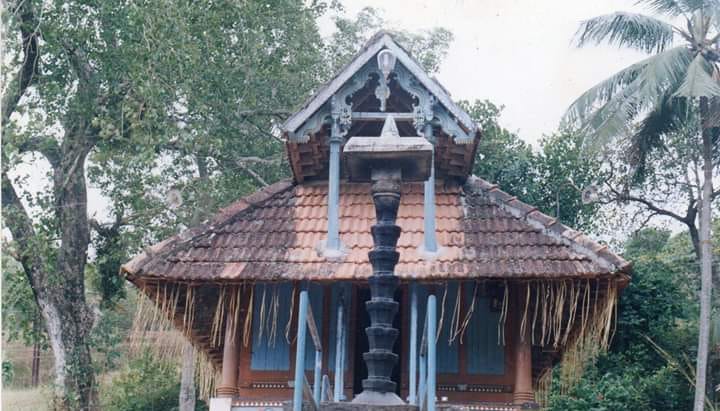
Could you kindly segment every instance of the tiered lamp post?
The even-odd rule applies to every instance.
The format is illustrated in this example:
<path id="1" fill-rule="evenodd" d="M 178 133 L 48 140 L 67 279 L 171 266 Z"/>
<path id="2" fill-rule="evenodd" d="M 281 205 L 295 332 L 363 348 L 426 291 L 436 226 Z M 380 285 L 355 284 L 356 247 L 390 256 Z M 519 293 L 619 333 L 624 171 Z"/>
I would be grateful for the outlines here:
<path id="1" fill-rule="evenodd" d="M 398 310 L 398 303 L 393 299 L 399 281 L 393 271 L 400 257 L 395 248 L 402 229 L 396 223 L 401 194 L 401 183 L 409 181 L 426 181 L 430 174 L 432 158 L 432 145 L 422 137 L 400 137 L 393 116 L 388 114 L 380 137 L 352 137 L 345 146 L 344 153 L 351 181 L 372 182 L 371 190 L 375 207 L 377 223 L 371 229 L 375 248 L 368 253 L 373 272 L 369 280 L 371 299 L 365 304 L 372 324 L 366 329 L 369 345 L 369 352 L 362 354 L 368 368 L 368 378 L 362 381 L 363 392 L 354 399 L 353 403 L 380 405 L 397 405 L 405 403 L 395 393 L 396 383 L 391 380 L 392 371 L 398 360 L 398 355 L 393 352 L 393 346 L 399 332 L 393 325 L 393 320 Z"/>

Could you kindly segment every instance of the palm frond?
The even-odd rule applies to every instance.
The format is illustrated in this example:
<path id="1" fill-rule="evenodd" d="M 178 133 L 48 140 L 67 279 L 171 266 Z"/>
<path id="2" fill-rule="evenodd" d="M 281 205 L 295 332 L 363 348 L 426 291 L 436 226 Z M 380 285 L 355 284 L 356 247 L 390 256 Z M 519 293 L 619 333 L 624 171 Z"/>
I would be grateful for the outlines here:
<path id="1" fill-rule="evenodd" d="M 666 94 L 661 104 L 644 116 L 632 137 L 628 155 L 629 162 L 634 168 L 633 183 L 638 184 L 643 183 L 650 170 L 647 160 L 648 156 L 654 151 L 664 147 L 664 136 L 681 128 L 683 124 L 687 124 L 690 113 L 686 99 L 678 99 Z"/>
<path id="2" fill-rule="evenodd" d="M 654 110 L 677 86 L 682 80 L 686 69 L 690 61 L 691 53 L 684 47 L 675 47 L 634 64 L 623 70 L 584 93 L 571 105 L 566 114 L 566 120 L 571 124 L 580 123 L 586 137 L 585 142 L 587 148 L 596 149 L 605 144 L 614 137 L 631 135 L 632 122 L 638 113 Z"/>
<path id="3" fill-rule="evenodd" d="M 647 101 L 647 105 L 652 106 L 662 104 L 663 100 L 668 93 L 668 90 L 673 90 L 681 84 L 686 75 L 693 57 L 691 51 L 683 46 L 678 46 L 650 58 L 648 63 L 643 70 L 642 75 L 644 80 L 643 89 L 643 98 Z"/>
<path id="4" fill-rule="evenodd" d="M 720 99 L 716 98 L 717 99 L 711 99 L 708 107 L 708 111 L 707 116 L 703 124 L 703 128 L 720 128 Z"/>
<path id="5" fill-rule="evenodd" d="M 689 65 L 683 81 L 674 93 L 675 96 L 682 97 L 720 97 L 720 84 L 717 79 L 716 69 L 715 65 L 705 59 L 706 58 L 699 52 Z"/>
<path id="6" fill-rule="evenodd" d="M 643 97 L 652 97 L 652 103 L 658 103 L 666 87 L 679 83 L 682 78 L 685 69 L 690 61 L 691 54 L 685 47 L 676 47 L 662 53 L 649 57 L 622 70 L 586 91 L 571 104 L 565 116 L 565 120 L 571 124 L 585 123 L 588 117 L 602 106 L 607 104 L 622 90 L 635 81 L 638 77 L 642 77 L 640 81 L 634 85 L 637 92 L 644 90 Z"/>
<path id="7" fill-rule="evenodd" d="M 707 0 L 709 7 L 707 8 L 707 12 L 711 17 L 711 23 L 715 28 L 716 32 L 720 32 L 720 0 Z"/>
<path id="8" fill-rule="evenodd" d="M 570 124 L 579 125 L 586 122 L 589 115 L 598 109 L 598 107 L 605 104 L 609 101 L 621 90 L 633 82 L 652 58 L 651 57 L 632 65 L 618 72 L 589 89 L 580 96 L 571 104 L 566 113 L 563 120 Z"/>
<path id="9" fill-rule="evenodd" d="M 709 9 L 713 7 L 713 4 L 717 4 L 716 0 L 677 0 L 682 6 L 685 9 L 686 13 L 690 14 L 698 10 L 705 9 Z"/>
<path id="10" fill-rule="evenodd" d="M 628 47 L 641 50 L 649 53 L 662 51 L 672 44 L 674 33 L 672 25 L 655 18 L 637 13 L 618 12 L 600 16 L 582 22 L 578 31 L 575 36 L 577 45 L 580 47 L 589 43 L 599 44 L 605 42 L 623 47 Z"/>
<path id="11" fill-rule="evenodd" d="M 584 136 L 583 149 L 587 151 L 597 151 L 608 144 L 614 138 L 620 136 L 627 136 L 631 134 L 631 127 L 633 119 L 639 111 L 642 103 L 638 98 L 639 92 L 642 85 L 642 81 L 639 77 L 626 86 L 605 104 L 590 114 L 580 130 Z"/>
<path id="12" fill-rule="evenodd" d="M 706 39 L 708 33 L 711 26 L 711 22 L 712 18 L 710 13 L 707 13 L 702 9 L 695 11 L 692 15 L 690 19 L 687 20 L 688 29 L 688 33 L 690 33 L 694 39 L 698 40 L 702 40 Z"/>
<path id="13" fill-rule="evenodd" d="M 675 0 L 638 0 L 635 4 L 642 4 L 648 6 L 649 9 L 657 13 L 667 14 L 667 15 L 675 17 L 687 13 L 687 9 L 683 3 Z"/>

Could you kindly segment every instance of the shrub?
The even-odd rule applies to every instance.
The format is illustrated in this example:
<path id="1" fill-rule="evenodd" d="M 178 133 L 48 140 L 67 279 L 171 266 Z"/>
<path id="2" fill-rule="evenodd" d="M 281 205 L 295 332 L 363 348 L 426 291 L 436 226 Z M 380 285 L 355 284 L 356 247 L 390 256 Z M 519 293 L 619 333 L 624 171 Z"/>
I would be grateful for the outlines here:
<path id="1" fill-rule="evenodd" d="M 151 354 L 145 353 L 139 358 L 132 360 L 121 374 L 113 379 L 102 391 L 104 409 L 111 411 L 149 411 L 153 410 L 162 411 L 177 409 L 180 384 L 178 371 L 176 365 L 167 362 L 154 359 Z"/>
<path id="2" fill-rule="evenodd" d="M 2 361 L 2 384 L 5 386 L 9 385 L 12 381 L 14 377 L 14 369 L 12 363 L 9 361 Z"/>

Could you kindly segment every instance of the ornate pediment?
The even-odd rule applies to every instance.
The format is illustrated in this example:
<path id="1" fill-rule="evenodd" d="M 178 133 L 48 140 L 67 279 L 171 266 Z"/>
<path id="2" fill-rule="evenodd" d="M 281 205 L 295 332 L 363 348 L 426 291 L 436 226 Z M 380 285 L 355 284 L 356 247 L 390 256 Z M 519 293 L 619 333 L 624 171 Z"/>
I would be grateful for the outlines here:
<path id="1" fill-rule="evenodd" d="M 464 178 L 469 174 L 479 133 L 479 129 L 469 116 L 453 102 L 449 95 L 435 80 L 428 76 L 416 61 L 386 33 L 378 33 L 363 48 L 348 65 L 304 104 L 303 108 L 290 117 L 282 127 L 288 143 L 290 161 L 297 180 L 327 178 L 327 144 L 333 140 L 342 142 L 355 135 L 378 136 L 386 118 L 391 115 L 397 123 L 400 135 L 407 137 L 424 137 L 436 146 L 436 169 L 442 174 Z"/>

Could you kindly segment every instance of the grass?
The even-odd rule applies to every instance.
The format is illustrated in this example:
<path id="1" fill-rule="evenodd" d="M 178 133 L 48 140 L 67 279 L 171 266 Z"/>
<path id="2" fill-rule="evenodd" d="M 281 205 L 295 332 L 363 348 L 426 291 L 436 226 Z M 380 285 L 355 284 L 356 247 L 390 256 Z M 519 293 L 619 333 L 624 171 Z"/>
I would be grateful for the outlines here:
<path id="1" fill-rule="evenodd" d="M 3 388 L 1 406 L 2 410 L 13 411 L 44 411 L 48 410 L 49 399 L 47 390 L 43 387 L 36 388 Z"/>

